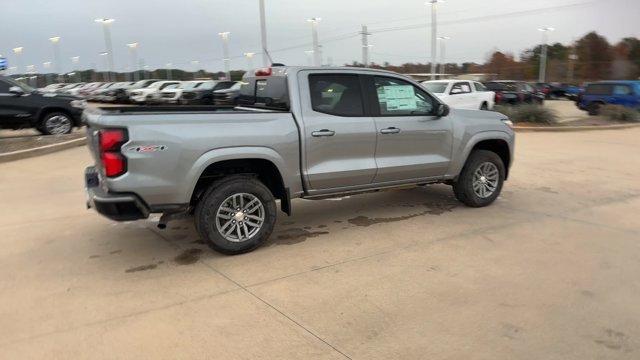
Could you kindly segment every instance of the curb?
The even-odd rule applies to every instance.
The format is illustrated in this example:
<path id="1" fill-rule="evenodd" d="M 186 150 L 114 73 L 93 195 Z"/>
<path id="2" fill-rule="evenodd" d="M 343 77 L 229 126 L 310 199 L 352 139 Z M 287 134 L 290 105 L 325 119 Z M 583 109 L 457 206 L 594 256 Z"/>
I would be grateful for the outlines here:
<path id="1" fill-rule="evenodd" d="M 81 137 L 83 138 L 79 138 L 59 143 L 47 145 L 30 149 L 16 151 L 0 154 L 0 163 L 13 161 L 28 158 L 52 153 L 71 148 L 86 145 L 86 137 Z"/>
<path id="2" fill-rule="evenodd" d="M 631 128 L 640 127 L 640 123 L 634 123 L 632 124 L 625 124 L 603 125 L 574 126 L 560 126 L 538 127 L 530 127 L 514 126 L 514 130 L 520 132 L 573 132 L 582 131 L 605 130 L 614 130 Z"/>

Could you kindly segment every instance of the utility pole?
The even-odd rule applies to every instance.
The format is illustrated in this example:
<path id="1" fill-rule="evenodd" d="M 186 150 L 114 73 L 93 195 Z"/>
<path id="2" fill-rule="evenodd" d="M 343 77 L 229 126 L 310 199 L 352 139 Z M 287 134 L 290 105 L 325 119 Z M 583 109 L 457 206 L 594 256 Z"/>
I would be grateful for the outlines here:
<path id="1" fill-rule="evenodd" d="M 307 20 L 311 25 L 312 29 L 312 33 L 314 57 L 314 66 L 322 66 L 322 56 L 319 43 L 317 27 L 319 22 L 321 21 L 321 18 L 314 17 Z"/>
<path id="2" fill-rule="evenodd" d="M 104 38 L 105 42 L 107 66 L 109 79 L 111 79 L 111 74 L 114 68 L 113 53 L 111 37 L 110 28 L 110 24 L 114 22 L 114 19 L 106 18 L 99 18 L 94 21 L 103 25 Z"/>
<path id="3" fill-rule="evenodd" d="M 542 45 L 540 58 L 539 77 L 538 81 L 542 83 L 546 81 L 547 54 L 548 33 L 555 30 L 551 27 L 544 27 L 546 28 L 541 28 L 537 29 L 542 33 Z"/>
<path id="4" fill-rule="evenodd" d="M 430 63 L 431 80 L 435 80 L 436 76 L 437 48 L 436 50 L 437 44 L 437 3 L 443 0 L 430 0 L 426 3 L 431 5 L 431 65 Z"/>
<path id="5" fill-rule="evenodd" d="M 58 75 L 58 81 L 60 82 L 64 82 L 64 76 L 62 76 L 61 63 L 60 58 L 59 43 L 61 38 L 59 36 L 55 36 L 49 38 L 53 46 L 54 54 L 54 60 L 55 70 Z"/>
<path id="6" fill-rule="evenodd" d="M 254 69 L 253 64 L 253 56 L 256 54 L 253 52 L 248 52 L 244 53 L 244 55 L 247 60 L 247 64 L 248 70 L 250 70 Z"/>
<path id="7" fill-rule="evenodd" d="M 573 84 L 574 78 L 574 70 L 575 62 L 578 58 L 578 57 L 575 52 L 575 47 L 571 47 L 571 52 L 568 57 L 568 64 L 567 79 L 567 83 L 572 84 Z"/>
<path id="8" fill-rule="evenodd" d="M 129 50 L 130 55 L 131 73 L 132 75 L 130 79 L 132 81 L 138 81 L 139 79 L 139 74 L 137 66 L 137 53 L 138 43 L 136 42 L 132 42 L 134 43 L 130 43 L 126 44 Z"/>
<path id="9" fill-rule="evenodd" d="M 262 56 L 263 62 L 263 66 L 266 67 L 270 66 L 270 64 L 267 47 L 266 19 L 265 12 L 265 4 L 264 0 L 259 0 L 260 21 L 261 33 Z"/>
<path id="10" fill-rule="evenodd" d="M 225 71 L 225 75 L 228 81 L 231 79 L 230 74 L 230 69 L 229 44 L 229 38 L 230 32 L 221 32 L 217 35 L 221 36 L 223 43 L 223 58 Z"/>
<path id="11" fill-rule="evenodd" d="M 362 62 L 364 67 L 369 67 L 370 62 L 369 49 L 370 47 L 368 41 L 368 36 L 372 34 L 370 33 L 369 33 L 366 25 L 362 25 L 361 35 L 362 37 Z"/>

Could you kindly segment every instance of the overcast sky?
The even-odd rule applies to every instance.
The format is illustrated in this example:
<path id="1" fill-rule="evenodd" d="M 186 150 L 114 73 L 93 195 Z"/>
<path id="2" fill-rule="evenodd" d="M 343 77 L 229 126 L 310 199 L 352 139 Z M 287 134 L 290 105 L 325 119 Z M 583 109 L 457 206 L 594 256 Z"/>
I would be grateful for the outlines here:
<path id="1" fill-rule="evenodd" d="M 201 69 L 222 70 L 222 45 L 218 32 L 229 31 L 233 69 L 245 69 L 248 62 L 241 56 L 245 52 L 260 52 L 258 0 L 12 0 L 3 0 L 0 11 L 0 53 L 16 65 L 11 48 L 24 46 L 22 65 L 34 64 L 41 71 L 44 61 L 53 61 L 53 52 L 49 37 L 61 36 L 60 47 L 63 71 L 72 71 L 71 56 L 80 56 L 80 68 L 105 67 L 99 54 L 105 49 L 101 25 L 93 22 L 96 17 L 108 17 L 116 19 L 112 26 L 115 68 L 122 72 L 130 63 L 125 43 L 140 42 L 139 57 L 153 69 L 171 62 L 178 68 L 193 70 L 192 60 L 199 60 Z M 361 59 L 360 26 L 367 23 L 371 32 L 372 60 L 378 63 L 428 62 L 429 58 L 429 9 L 424 0 L 266 0 L 268 43 L 274 61 L 292 65 L 308 64 L 305 50 L 311 50 L 311 30 L 306 18 L 321 17 L 319 32 L 325 63 L 331 57 L 333 64 L 342 64 Z M 449 0 L 439 5 L 439 35 L 450 36 L 446 53 L 448 62 L 484 61 L 489 53 L 497 49 L 517 54 L 542 40 L 537 28 L 549 26 L 556 28 L 549 41 L 568 43 L 594 29 L 613 42 L 628 36 L 640 36 L 640 0 L 516 0 Z M 259 54 L 254 61 L 257 66 L 261 63 Z M 407 30 L 393 29 L 414 26 Z M 395 30 L 381 32 L 375 30 Z"/>

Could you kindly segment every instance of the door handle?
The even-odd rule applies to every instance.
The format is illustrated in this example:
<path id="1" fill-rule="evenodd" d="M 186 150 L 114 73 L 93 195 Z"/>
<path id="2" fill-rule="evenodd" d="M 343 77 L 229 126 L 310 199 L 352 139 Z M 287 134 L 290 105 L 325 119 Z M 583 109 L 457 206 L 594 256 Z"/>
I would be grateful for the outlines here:
<path id="1" fill-rule="evenodd" d="M 320 129 L 322 130 L 314 131 L 310 134 L 314 137 L 324 137 L 333 136 L 335 133 L 336 132 L 328 129 Z"/>
<path id="2" fill-rule="evenodd" d="M 381 129 L 380 132 L 382 134 L 395 134 L 400 132 L 401 130 L 401 129 L 394 127 L 388 127 L 390 128 Z"/>

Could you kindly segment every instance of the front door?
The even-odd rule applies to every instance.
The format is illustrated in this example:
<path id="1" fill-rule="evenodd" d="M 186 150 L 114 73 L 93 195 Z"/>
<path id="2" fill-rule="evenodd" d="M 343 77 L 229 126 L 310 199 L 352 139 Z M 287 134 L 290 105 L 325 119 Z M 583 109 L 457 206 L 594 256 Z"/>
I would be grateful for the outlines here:
<path id="1" fill-rule="evenodd" d="M 1 127 L 7 127 L 20 126 L 32 118 L 34 109 L 29 106 L 31 94 L 17 95 L 9 92 L 9 89 L 14 85 L 8 82 L 0 81 L 0 121 L 2 122 Z"/>
<path id="2" fill-rule="evenodd" d="M 375 113 L 374 117 L 378 135 L 375 158 L 378 169 L 374 182 L 378 183 L 438 177 L 445 174 L 450 162 L 452 149 L 452 122 L 446 117 L 436 117 L 435 113 L 439 102 L 420 88 L 400 78 L 382 76 L 368 77 L 367 85 L 371 87 L 371 92 L 374 96 L 372 109 Z"/>
<path id="3" fill-rule="evenodd" d="M 300 78 L 303 114 L 304 119 L 301 131 L 304 137 L 306 158 L 304 166 L 310 190 L 324 190 L 371 184 L 376 172 L 376 165 L 374 156 L 376 143 L 376 128 L 372 117 L 365 115 L 365 107 L 360 76 L 352 74 L 345 74 L 326 72 L 315 74 L 308 72 Z"/>

